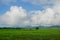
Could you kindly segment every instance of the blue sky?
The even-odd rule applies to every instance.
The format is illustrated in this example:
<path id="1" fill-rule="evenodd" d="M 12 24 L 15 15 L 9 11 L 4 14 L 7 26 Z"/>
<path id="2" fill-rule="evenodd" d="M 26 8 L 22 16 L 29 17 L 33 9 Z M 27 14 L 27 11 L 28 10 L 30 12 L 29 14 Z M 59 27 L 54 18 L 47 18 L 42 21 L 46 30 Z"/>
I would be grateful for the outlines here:
<path id="1" fill-rule="evenodd" d="M 29 11 L 30 10 L 41 10 L 43 8 L 40 6 L 33 5 L 29 3 L 25 3 L 21 1 L 22 2 L 16 1 L 18 2 L 13 2 L 9 4 L 6 4 L 0 3 L 0 14 L 2 14 L 9 10 L 11 6 L 21 6 L 27 10 Z"/>
<path id="2" fill-rule="evenodd" d="M 3 14 L 10 9 L 11 6 L 21 6 L 27 10 L 27 11 L 34 10 L 43 10 L 45 6 L 52 6 L 51 2 L 50 4 L 47 4 L 43 5 L 45 4 L 41 5 L 43 4 L 37 5 L 26 2 L 24 2 L 21 0 L 20 1 L 18 0 L 15 2 L 10 2 L 6 4 L 2 3 L 0 3 L 0 14 Z"/>
<path id="3" fill-rule="evenodd" d="M 60 10 L 59 12 L 60 8 L 60 0 L 0 0 L 0 25 L 1 27 L 6 26 L 10 27 L 8 26 L 14 26 L 18 25 L 19 26 L 24 26 L 22 25 L 26 26 L 31 25 L 29 26 L 34 25 L 36 25 L 34 26 L 39 25 L 60 25 L 60 18 L 59 20 L 60 16 Z M 29 14 L 29 15 L 28 16 L 28 14 Z M 33 14 L 33 15 L 32 16 L 32 14 Z M 59 15 L 58 16 L 58 14 L 59 14 Z M 56 23 L 56 21 L 57 21 L 57 22 Z"/>

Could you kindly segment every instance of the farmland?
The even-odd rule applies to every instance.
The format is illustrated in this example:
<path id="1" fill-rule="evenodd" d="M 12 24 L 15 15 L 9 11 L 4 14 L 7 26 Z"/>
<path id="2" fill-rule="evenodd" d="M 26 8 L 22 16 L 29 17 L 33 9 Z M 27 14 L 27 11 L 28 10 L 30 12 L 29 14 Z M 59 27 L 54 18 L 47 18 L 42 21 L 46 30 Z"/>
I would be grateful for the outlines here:
<path id="1" fill-rule="evenodd" d="M 31 30 L 25 29 L 0 29 L 0 40 L 60 40 L 60 29 L 29 29 Z"/>

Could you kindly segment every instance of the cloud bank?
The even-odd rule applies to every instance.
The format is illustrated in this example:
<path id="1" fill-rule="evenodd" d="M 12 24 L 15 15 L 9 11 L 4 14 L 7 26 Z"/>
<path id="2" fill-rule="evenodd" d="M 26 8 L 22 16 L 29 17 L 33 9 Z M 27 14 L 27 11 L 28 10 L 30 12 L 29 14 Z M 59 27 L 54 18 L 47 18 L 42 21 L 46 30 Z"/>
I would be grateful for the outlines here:
<path id="1" fill-rule="evenodd" d="M 38 10 L 36 11 L 32 11 L 28 12 L 22 7 L 15 6 L 11 6 L 10 10 L 6 12 L 6 13 L 1 16 L 0 17 L 0 22 L 1 26 L 0 24 L 1 27 L 6 26 L 8 27 L 13 26 L 20 26 L 18 27 L 24 26 L 22 27 L 26 26 L 39 25 L 60 25 L 60 18 L 59 20 L 60 16 L 60 12 L 59 11 L 55 11 L 59 9 L 54 10 L 56 9 L 52 8 L 48 8 L 42 11 Z M 32 15 L 27 15 L 30 13 Z"/>
<path id="2" fill-rule="evenodd" d="M 59 20 L 60 16 L 60 0 L 24 0 L 22 1 L 26 2 L 36 5 L 47 5 L 45 6 L 44 7 L 45 10 L 41 11 L 40 10 L 34 11 L 32 12 L 36 15 L 34 15 L 32 17 L 33 22 L 32 20 L 33 24 L 45 24 L 43 25 L 47 24 L 56 25 L 60 25 L 60 18 Z M 52 7 L 50 7 L 51 5 Z M 53 5 L 54 6 L 52 6 L 52 5 Z M 57 22 L 56 23 L 56 21 L 57 21 Z"/>
<path id="3" fill-rule="evenodd" d="M 25 10 L 27 9 L 24 9 L 24 8 L 20 6 L 21 7 L 15 6 L 11 6 L 9 11 L 8 11 L 2 15 L 0 17 L 0 26 L 2 27 L 6 26 L 7 27 L 17 26 L 21 27 L 22 25 L 22 27 L 26 26 L 39 25 L 60 25 L 60 18 L 59 20 L 60 16 L 60 0 L 50 0 L 51 3 L 54 4 L 52 8 L 48 7 L 46 7 L 43 11 L 37 10 L 36 11 L 32 10 L 29 12 Z M 25 2 L 29 2 L 33 4 L 44 4 L 49 3 L 47 1 L 49 0 L 22 0 Z M 10 0 L 9 2 L 11 2 Z"/>
<path id="4" fill-rule="evenodd" d="M 18 25 L 23 26 L 24 24 L 24 26 L 29 24 L 29 20 L 28 19 L 26 9 L 25 11 L 22 7 L 12 6 L 9 11 L 8 11 L 3 15 L 2 15 L 0 20 L 1 20 L 0 24 L 1 22 L 4 26 L 4 24 L 8 25 L 12 25 L 13 26 L 17 25 L 20 26 Z"/>

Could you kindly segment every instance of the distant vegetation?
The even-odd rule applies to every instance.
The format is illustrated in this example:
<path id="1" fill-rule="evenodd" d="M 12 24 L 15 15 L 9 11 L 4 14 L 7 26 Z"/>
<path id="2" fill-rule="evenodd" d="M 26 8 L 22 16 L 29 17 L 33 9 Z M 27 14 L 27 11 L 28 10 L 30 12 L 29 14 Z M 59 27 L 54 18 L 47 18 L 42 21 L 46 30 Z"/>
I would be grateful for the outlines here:
<path id="1" fill-rule="evenodd" d="M 23 27 L 0 27 L 0 29 L 35 29 L 46 28 L 60 28 L 60 25 L 55 25 L 51 26 L 28 26 L 21 28 Z"/>

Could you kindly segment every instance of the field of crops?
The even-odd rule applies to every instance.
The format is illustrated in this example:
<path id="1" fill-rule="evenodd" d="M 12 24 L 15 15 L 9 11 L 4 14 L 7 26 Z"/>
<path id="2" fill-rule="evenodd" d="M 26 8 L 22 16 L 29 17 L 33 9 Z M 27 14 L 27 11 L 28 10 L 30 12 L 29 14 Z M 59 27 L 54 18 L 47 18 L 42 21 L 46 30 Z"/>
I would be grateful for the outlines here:
<path id="1" fill-rule="evenodd" d="M 22 30 L 23 29 L 19 30 L 21 29 L 0 29 L 0 40 L 60 40 L 60 29 L 39 29 L 27 30 L 28 29 Z"/>

